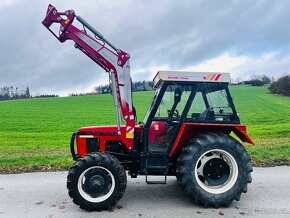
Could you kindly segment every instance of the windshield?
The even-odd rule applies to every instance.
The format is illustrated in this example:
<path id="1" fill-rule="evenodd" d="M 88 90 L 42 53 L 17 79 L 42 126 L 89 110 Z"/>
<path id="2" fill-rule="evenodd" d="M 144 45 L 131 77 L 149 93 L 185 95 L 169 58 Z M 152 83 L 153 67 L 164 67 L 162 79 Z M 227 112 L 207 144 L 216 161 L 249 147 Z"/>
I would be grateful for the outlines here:
<path id="1" fill-rule="evenodd" d="M 183 115 L 183 119 L 190 122 L 239 122 L 239 118 L 237 116 L 233 105 L 230 101 L 231 97 L 227 90 L 228 89 L 226 84 L 214 83 L 210 83 L 202 84 L 198 83 L 194 84 L 170 83 L 172 84 L 166 84 L 166 88 L 160 97 L 160 88 L 158 89 L 153 97 L 152 102 L 144 118 L 143 123 L 147 124 L 149 116 L 152 112 L 154 104 L 156 106 L 156 100 L 161 98 L 160 102 L 154 114 L 153 121 L 161 121 L 180 122 L 181 115 Z M 193 100 L 188 101 L 191 95 Z"/>
<path id="2" fill-rule="evenodd" d="M 190 95 L 191 91 L 191 86 L 186 85 L 182 85 L 170 84 L 167 87 L 165 92 L 163 96 L 154 118 L 156 120 L 165 120 L 163 119 L 177 120 L 182 113 L 184 109 Z M 176 95 L 180 96 L 179 97 L 178 100 L 176 99 Z"/>
<path id="3" fill-rule="evenodd" d="M 158 93 L 159 95 L 160 89 L 162 87 L 159 87 L 156 91 L 151 101 L 151 103 L 144 117 L 143 122 L 144 124 L 147 123 L 148 118 L 153 108 L 153 106 L 155 103 L 157 99 Z"/>
<path id="4" fill-rule="evenodd" d="M 215 84 L 208 84 L 198 88 L 196 92 L 195 97 L 188 113 L 186 117 L 188 121 L 189 120 L 194 121 L 194 120 L 199 121 L 224 122 L 235 121 L 237 118 L 234 113 L 233 108 L 229 101 L 230 96 L 228 96 L 226 91 L 227 87 L 223 85 Z"/>
<path id="5" fill-rule="evenodd" d="M 229 104 L 226 92 L 223 88 L 223 90 L 219 90 L 214 92 L 211 92 L 206 95 L 210 106 L 216 115 L 217 114 L 221 115 L 226 113 L 228 114 L 232 114 L 233 112 L 231 107 Z"/>

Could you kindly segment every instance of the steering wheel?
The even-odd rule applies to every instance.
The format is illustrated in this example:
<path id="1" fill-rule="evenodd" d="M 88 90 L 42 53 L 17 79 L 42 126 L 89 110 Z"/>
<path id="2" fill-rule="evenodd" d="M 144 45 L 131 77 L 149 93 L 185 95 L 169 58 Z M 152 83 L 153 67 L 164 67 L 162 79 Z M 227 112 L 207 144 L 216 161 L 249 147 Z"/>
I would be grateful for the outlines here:
<path id="1" fill-rule="evenodd" d="M 173 121 L 177 121 L 179 118 L 180 117 L 179 114 L 178 110 L 174 110 L 173 114 L 172 112 L 171 114 L 171 110 L 168 110 L 168 118 L 167 122 L 171 125 L 175 127 L 179 124 L 177 122 L 173 122 Z"/>
<path id="2" fill-rule="evenodd" d="M 178 110 L 174 110 L 172 114 L 171 111 L 172 110 L 167 110 L 168 114 L 168 118 L 171 119 L 177 120 L 179 118 L 179 114 Z"/>
<path id="3" fill-rule="evenodd" d="M 174 110 L 173 115 L 172 113 L 172 117 L 174 120 L 178 120 L 179 118 L 179 114 L 178 110 Z"/>

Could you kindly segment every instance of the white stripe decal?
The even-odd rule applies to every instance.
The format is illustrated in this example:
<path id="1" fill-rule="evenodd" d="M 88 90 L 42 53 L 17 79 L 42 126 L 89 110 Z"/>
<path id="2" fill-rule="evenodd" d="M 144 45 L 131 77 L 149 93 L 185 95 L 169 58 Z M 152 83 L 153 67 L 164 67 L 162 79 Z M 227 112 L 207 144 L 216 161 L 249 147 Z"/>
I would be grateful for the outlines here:
<path id="1" fill-rule="evenodd" d="M 134 127 L 132 127 L 128 126 L 126 129 L 126 131 L 131 133 L 134 132 Z"/>
<path id="2" fill-rule="evenodd" d="M 80 138 L 94 138 L 94 135 L 79 135 Z"/>
<path id="3" fill-rule="evenodd" d="M 211 80 L 213 80 L 215 78 L 216 74 L 213 74 L 210 79 Z"/>

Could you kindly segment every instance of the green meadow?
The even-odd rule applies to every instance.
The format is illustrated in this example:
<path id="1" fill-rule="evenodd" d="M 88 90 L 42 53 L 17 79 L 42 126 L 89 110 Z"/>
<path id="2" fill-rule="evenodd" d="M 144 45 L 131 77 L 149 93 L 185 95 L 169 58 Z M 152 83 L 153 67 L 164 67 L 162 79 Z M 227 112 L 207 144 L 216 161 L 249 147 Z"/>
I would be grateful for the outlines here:
<path id="1" fill-rule="evenodd" d="M 97 125 L 108 125 L 116 123 L 115 114 L 112 97 L 109 95 L 96 95 L 94 96 L 68 97 L 44 99 L 33 99 L 0 101 L 0 173 L 7 173 L 54 170 L 61 170 L 68 169 L 73 163 L 70 154 L 69 147 L 69 143 L 72 132 L 76 131 L 79 127 Z M 255 146 L 244 144 L 252 159 L 253 165 L 260 166 L 269 166 L 286 164 L 290 165 L 290 98 L 271 94 L 266 87 L 234 86 L 230 87 L 236 108 L 240 116 L 242 123 L 247 125 L 248 133 L 257 145 Z M 133 92 L 134 101 L 134 105 L 137 111 L 138 120 L 142 120 L 144 115 L 151 100 L 153 92 Z"/>

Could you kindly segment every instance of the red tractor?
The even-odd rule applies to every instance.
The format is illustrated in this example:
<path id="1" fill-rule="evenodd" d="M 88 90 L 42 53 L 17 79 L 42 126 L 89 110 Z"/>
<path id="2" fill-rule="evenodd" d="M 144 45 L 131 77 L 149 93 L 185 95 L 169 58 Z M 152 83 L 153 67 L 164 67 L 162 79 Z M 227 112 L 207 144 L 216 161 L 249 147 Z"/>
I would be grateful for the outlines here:
<path id="1" fill-rule="evenodd" d="M 159 71 L 154 79 L 155 94 L 143 120 L 136 126 L 136 114 L 132 101 L 130 70 L 130 55 L 114 46 L 80 16 L 76 16 L 73 10 L 58 12 L 54 6 L 49 5 L 43 25 L 50 30 L 59 41 L 74 40 L 76 48 L 89 57 L 109 74 L 109 79 L 116 110 L 117 126 L 96 126 L 79 128 L 77 132 L 72 135 L 70 147 L 73 159 L 76 161 L 69 171 L 67 178 L 67 184 L 68 192 L 74 203 L 86 210 L 103 210 L 113 207 L 121 198 L 125 192 L 127 180 L 126 170 L 133 179 L 140 175 L 145 175 L 147 184 L 166 184 L 166 176 L 176 176 L 178 183 L 188 196 L 195 202 L 204 206 L 220 207 L 229 205 L 233 200 L 239 200 L 242 192 L 247 192 L 247 184 L 251 182 L 251 176 L 252 168 L 250 158 L 242 145 L 236 138 L 248 143 L 255 144 L 246 133 L 246 127 L 240 124 L 240 120 L 233 103 L 228 87 L 230 80 L 230 75 L 226 73 Z M 55 34 L 49 27 L 55 23 L 60 23 L 60 34 Z M 163 181 L 148 180 L 151 175 L 165 176 Z M 72 24 L 75 18 L 84 26 L 81 30 Z M 229 134 L 236 135 L 235 139 Z"/>

